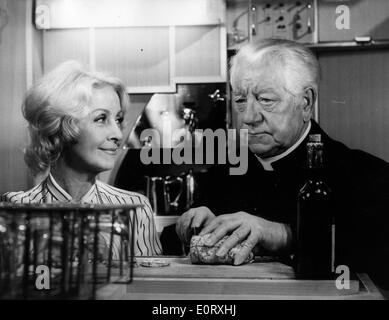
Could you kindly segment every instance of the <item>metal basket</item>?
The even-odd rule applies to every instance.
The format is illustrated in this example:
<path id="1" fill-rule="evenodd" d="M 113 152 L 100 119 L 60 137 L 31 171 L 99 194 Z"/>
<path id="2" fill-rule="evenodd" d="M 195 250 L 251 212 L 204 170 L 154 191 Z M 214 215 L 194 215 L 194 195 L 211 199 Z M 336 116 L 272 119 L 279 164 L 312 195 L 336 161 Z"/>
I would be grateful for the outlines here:
<path id="1" fill-rule="evenodd" d="M 92 205 L 84 204 L 80 205 L 72 204 L 20 204 L 0 203 L 0 299 L 95 299 L 97 290 L 101 286 L 113 281 L 127 283 L 131 283 L 133 278 L 134 256 L 135 228 L 137 222 L 137 211 L 143 205 Z M 113 272 L 119 276 L 114 279 L 112 272 L 114 263 L 120 270 Z M 117 260 L 113 260 L 115 251 Z"/>

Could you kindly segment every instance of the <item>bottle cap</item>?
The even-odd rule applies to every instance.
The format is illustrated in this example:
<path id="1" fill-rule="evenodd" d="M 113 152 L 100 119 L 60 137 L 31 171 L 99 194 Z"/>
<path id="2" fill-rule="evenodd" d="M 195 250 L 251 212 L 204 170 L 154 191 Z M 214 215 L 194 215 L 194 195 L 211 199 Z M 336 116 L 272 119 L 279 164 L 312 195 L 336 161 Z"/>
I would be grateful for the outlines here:
<path id="1" fill-rule="evenodd" d="M 313 135 L 309 135 L 309 142 L 321 142 L 321 135 L 319 134 L 311 134 Z"/>

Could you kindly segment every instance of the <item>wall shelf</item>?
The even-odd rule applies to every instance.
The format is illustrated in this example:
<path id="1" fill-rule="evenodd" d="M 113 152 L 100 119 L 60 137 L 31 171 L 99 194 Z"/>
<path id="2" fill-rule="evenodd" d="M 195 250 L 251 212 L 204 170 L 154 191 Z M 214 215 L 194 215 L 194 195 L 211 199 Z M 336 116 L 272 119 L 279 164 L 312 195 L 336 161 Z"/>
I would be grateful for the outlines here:
<path id="1" fill-rule="evenodd" d="M 311 49 L 316 52 L 329 51 L 344 51 L 348 50 L 353 51 L 367 50 L 384 49 L 389 49 L 389 40 L 376 40 L 365 44 L 361 44 L 354 41 L 340 42 L 331 42 L 309 43 L 304 44 Z M 233 56 L 240 48 L 228 48 L 228 57 Z"/>
<path id="2" fill-rule="evenodd" d="M 374 41 L 364 44 L 358 43 L 354 41 L 342 42 L 323 42 L 315 44 L 307 44 L 308 47 L 315 51 L 333 51 L 356 50 L 362 50 L 381 49 L 385 49 L 389 48 L 389 40 L 378 40 Z"/>

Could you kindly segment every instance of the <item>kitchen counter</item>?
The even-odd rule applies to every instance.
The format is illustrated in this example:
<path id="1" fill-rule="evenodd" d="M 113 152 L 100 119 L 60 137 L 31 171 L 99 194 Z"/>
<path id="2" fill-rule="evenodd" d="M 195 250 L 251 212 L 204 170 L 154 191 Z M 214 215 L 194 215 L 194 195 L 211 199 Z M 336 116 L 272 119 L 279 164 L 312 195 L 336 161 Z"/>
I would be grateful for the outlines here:
<path id="1" fill-rule="evenodd" d="M 227 300 L 278 299 L 318 299 L 361 300 L 384 299 L 377 288 L 366 274 L 356 274 L 350 282 L 350 288 L 341 290 L 337 289 L 335 280 L 296 280 L 291 267 L 268 258 L 258 258 L 252 263 L 240 266 L 214 265 L 192 265 L 187 257 L 160 257 L 156 258 L 137 258 L 137 265 L 134 269 L 134 277 L 132 283 L 111 283 L 100 288 L 97 293 L 97 299 L 161 300 L 205 300 L 209 299 L 216 300 L 220 299 Z M 141 264 L 145 261 L 149 262 L 155 259 L 162 259 L 168 262 L 169 266 L 159 267 L 146 267 Z"/>

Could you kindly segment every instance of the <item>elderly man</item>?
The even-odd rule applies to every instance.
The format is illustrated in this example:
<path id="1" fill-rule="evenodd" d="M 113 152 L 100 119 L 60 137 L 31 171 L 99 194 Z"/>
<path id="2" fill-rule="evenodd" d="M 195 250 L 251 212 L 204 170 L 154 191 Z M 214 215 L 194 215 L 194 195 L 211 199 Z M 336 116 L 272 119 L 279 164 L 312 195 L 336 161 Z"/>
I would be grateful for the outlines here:
<path id="1" fill-rule="evenodd" d="M 388 286 L 389 242 L 387 237 L 389 208 L 389 164 L 362 151 L 352 150 L 328 137 L 311 118 L 318 91 L 319 69 L 318 61 L 306 47 L 290 41 L 270 39 L 243 47 L 232 60 L 231 81 L 234 105 L 237 112 L 239 128 L 248 129 L 249 158 L 247 174 L 240 176 L 229 176 L 225 167 L 215 166 L 214 175 L 210 180 L 207 200 L 202 207 L 193 208 L 181 216 L 176 225 L 176 231 L 182 241 L 188 241 L 193 227 L 202 227 L 201 234 L 210 234 L 207 244 L 212 245 L 226 235 L 230 235 L 216 254 L 222 257 L 239 242 L 245 246 L 235 257 L 234 263 L 239 266 L 253 249 L 258 250 L 262 253 L 288 256 L 294 252 L 296 225 L 297 193 L 306 180 L 306 144 L 309 134 L 321 134 L 325 149 L 325 177 L 333 192 L 335 212 L 330 212 L 336 216 L 336 265 L 343 264 L 349 266 L 351 272 L 366 272 L 383 287 Z"/>

